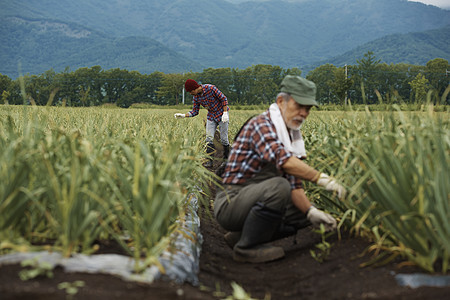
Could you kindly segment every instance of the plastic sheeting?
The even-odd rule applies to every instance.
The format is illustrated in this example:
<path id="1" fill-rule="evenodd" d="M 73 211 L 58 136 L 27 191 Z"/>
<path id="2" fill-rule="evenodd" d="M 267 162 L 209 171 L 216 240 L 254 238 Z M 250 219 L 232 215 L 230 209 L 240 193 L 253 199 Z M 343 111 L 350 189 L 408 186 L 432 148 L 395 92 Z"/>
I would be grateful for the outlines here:
<path id="1" fill-rule="evenodd" d="M 200 232 L 200 220 L 197 214 L 198 206 L 198 199 L 192 194 L 188 196 L 189 205 L 189 209 L 185 219 L 180 225 L 180 230 L 183 234 L 177 233 L 173 233 L 171 237 L 174 242 L 173 247 L 177 250 L 172 252 L 164 251 L 158 259 L 166 271 L 163 275 L 156 266 L 149 267 L 141 273 L 137 274 L 133 272 L 135 264 L 134 259 L 128 256 L 113 254 L 105 254 L 91 255 L 75 254 L 68 258 L 64 258 L 60 253 L 47 251 L 24 253 L 14 253 L 0 256 L 0 265 L 20 263 L 25 260 L 35 259 L 40 263 L 48 263 L 54 267 L 59 266 L 63 267 L 66 272 L 102 273 L 117 276 L 125 280 L 144 282 L 150 283 L 157 279 L 167 279 L 179 283 L 188 282 L 195 286 L 198 284 L 199 260 L 203 238 Z"/>
<path id="2" fill-rule="evenodd" d="M 423 286 L 432 287 L 450 287 L 450 276 L 446 275 L 433 275 L 418 273 L 414 273 L 412 274 L 396 274 L 395 276 L 397 283 L 401 286 L 408 286 L 412 288 L 425 287 Z"/>

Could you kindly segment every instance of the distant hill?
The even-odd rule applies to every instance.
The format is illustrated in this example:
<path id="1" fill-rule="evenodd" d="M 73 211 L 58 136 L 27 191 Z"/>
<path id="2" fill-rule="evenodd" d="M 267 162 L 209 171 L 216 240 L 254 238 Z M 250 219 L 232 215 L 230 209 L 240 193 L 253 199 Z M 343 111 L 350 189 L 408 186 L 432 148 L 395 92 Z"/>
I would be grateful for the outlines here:
<path id="1" fill-rule="evenodd" d="M 164 69 L 189 71 L 193 65 L 216 68 L 221 67 L 245 68 L 257 64 L 266 64 L 277 65 L 287 68 L 296 67 L 302 68 L 315 62 L 330 59 L 364 44 L 387 35 L 417 32 L 440 28 L 450 24 L 450 11 L 420 3 L 403 0 L 342 0 L 250 1 L 235 3 L 223 0 L 178 0 L 174 1 L 158 0 L 75 0 L 0 0 L 0 23 L 3 28 L 7 17 L 16 17 L 26 20 L 49 20 L 81 25 L 103 36 L 103 44 L 97 48 L 99 58 L 88 61 L 86 55 L 73 56 L 74 60 L 78 57 L 84 58 L 83 64 L 99 61 L 102 56 L 101 49 L 108 49 L 108 56 L 113 52 L 109 45 L 125 52 L 124 56 L 134 55 L 136 62 L 129 64 L 144 66 L 141 58 L 137 58 L 138 54 L 155 57 L 154 50 L 159 47 L 167 47 L 163 55 L 169 55 L 167 48 L 173 50 L 170 55 L 177 55 L 181 59 L 186 58 L 190 61 L 173 65 Z M 151 43 L 151 55 L 142 48 L 137 52 L 136 48 L 118 47 L 114 43 L 128 36 L 139 36 L 139 44 Z M 0 57 L 4 57 L 4 51 L 13 53 L 14 45 L 8 44 L 1 47 Z M 114 59 L 109 66 L 120 66 L 119 62 Z M 5 40 L 16 42 L 16 38 L 7 36 Z M 32 55 L 23 49 L 22 55 Z M 10 33 L 2 31 L 2 38 Z M 16 54 L 7 53 L 9 58 Z M 50 48 L 47 52 L 57 51 Z M 156 40 L 160 45 L 152 44 Z M 49 59 L 47 64 L 53 66 Z M 91 40 L 89 44 L 97 42 Z"/>
<path id="2" fill-rule="evenodd" d="M 340 67 L 340 66 L 356 64 L 357 59 L 361 59 L 365 53 L 372 50 L 377 59 L 381 59 L 381 61 L 388 64 L 393 63 L 405 63 L 419 65 L 424 65 L 430 60 L 436 58 L 443 58 L 450 61 L 450 25 L 443 28 L 405 34 L 395 34 L 386 36 L 364 44 L 354 49 L 343 54 L 326 60 L 320 61 L 303 69 L 303 70 L 308 71 L 327 63 Z"/>
<path id="3" fill-rule="evenodd" d="M 157 71 L 168 73 L 182 72 L 186 70 L 199 71 L 203 69 L 201 65 L 192 61 L 149 37 L 111 37 L 88 28 L 77 24 L 46 19 L 42 20 L 37 19 L 33 20 L 14 17 L 8 17 L 0 23 L 0 35 L 2 39 L 0 46 L 0 60 L 2 64 L 0 68 L 0 73 L 16 79 L 19 75 L 19 71 L 24 74 L 39 74 L 52 68 L 57 72 L 61 72 L 68 66 L 72 71 L 82 67 L 100 66 L 104 69 L 117 68 L 138 71 L 142 73 L 150 73 Z"/>

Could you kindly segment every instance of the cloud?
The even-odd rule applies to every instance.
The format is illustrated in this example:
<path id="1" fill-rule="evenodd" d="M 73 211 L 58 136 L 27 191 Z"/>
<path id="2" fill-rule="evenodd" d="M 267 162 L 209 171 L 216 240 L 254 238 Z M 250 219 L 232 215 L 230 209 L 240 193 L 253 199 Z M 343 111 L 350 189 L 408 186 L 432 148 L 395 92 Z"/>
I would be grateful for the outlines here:
<path id="1" fill-rule="evenodd" d="M 450 0 L 409 0 L 407 1 L 420 2 L 426 4 L 428 4 L 436 6 L 442 8 L 450 8 Z"/>

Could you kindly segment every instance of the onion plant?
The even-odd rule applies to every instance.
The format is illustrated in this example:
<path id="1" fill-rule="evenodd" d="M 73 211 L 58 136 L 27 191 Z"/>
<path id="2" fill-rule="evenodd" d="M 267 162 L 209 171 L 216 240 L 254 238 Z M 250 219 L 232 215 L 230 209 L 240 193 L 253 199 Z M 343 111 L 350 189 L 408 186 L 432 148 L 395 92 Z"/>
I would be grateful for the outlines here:
<path id="1" fill-rule="evenodd" d="M 8 244 L 16 237 L 29 234 L 28 223 L 24 215 L 26 215 L 28 206 L 34 197 L 39 191 L 30 190 L 29 181 L 29 175 L 32 169 L 33 162 L 36 158 L 35 144 L 33 139 L 30 140 L 32 130 L 28 129 L 24 133 L 18 132 L 14 120 L 10 116 L 6 116 L 3 120 L 0 136 L 0 176 L 1 180 L 0 189 L 0 241 Z M 14 228 L 14 230 L 9 229 Z"/>
<path id="2" fill-rule="evenodd" d="M 62 251 L 67 257 L 75 252 L 93 253 L 96 249 L 95 243 L 104 239 L 116 239 L 129 254 L 135 258 L 137 271 L 157 261 L 156 256 L 173 243 L 169 238 L 188 212 L 187 198 L 194 192 L 203 205 L 208 205 L 205 195 L 214 175 L 202 167 L 204 136 L 203 109 L 199 117 L 175 120 L 171 109 L 158 110 L 83 108 L 1 106 L 0 114 L 0 252 L 24 250 L 40 245 Z M 390 111 L 386 112 L 330 112 L 313 110 L 302 129 L 308 154 L 307 163 L 339 179 L 348 189 L 347 197 L 342 201 L 313 184 L 305 184 L 311 200 L 335 216 L 341 226 L 348 226 L 354 233 L 372 238 L 376 262 L 384 262 L 400 256 L 430 272 L 441 271 L 445 273 L 449 268 L 450 238 L 450 171 L 450 120 L 448 112 L 423 111 L 415 112 Z M 229 133 L 231 142 L 241 126 L 249 117 L 262 111 L 234 111 Z"/>
<path id="3" fill-rule="evenodd" d="M 39 203 L 39 207 L 46 220 L 46 227 L 53 233 L 49 236 L 56 240 L 55 246 L 60 247 L 64 255 L 68 256 L 74 252 L 90 252 L 94 241 L 98 239 L 102 228 L 99 224 L 100 220 L 107 220 L 109 215 L 104 210 L 106 200 L 103 195 L 108 194 L 109 188 L 101 177 L 100 169 L 91 143 L 82 137 L 78 131 L 68 132 L 57 130 L 53 130 L 45 136 L 44 140 L 39 143 L 40 157 L 42 164 L 36 169 L 40 171 L 40 178 L 39 185 L 45 188 L 45 194 Z"/>
<path id="4" fill-rule="evenodd" d="M 145 265 L 156 261 L 155 257 L 171 243 L 169 237 L 170 233 L 177 230 L 177 219 L 188 212 L 186 201 L 190 193 L 195 193 L 200 201 L 204 200 L 203 193 L 207 192 L 206 187 L 198 184 L 207 181 L 214 175 L 201 166 L 204 129 L 200 119 L 195 124 L 191 120 L 183 125 L 174 120 L 172 111 L 160 111 L 88 109 L 76 109 L 56 107 L 15 107 L 3 106 L 0 111 L 3 117 L 0 121 L 0 177 L 3 183 L 0 187 L 0 247 L 3 251 L 19 249 L 23 245 L 39 245 L 61 251 L 66 257 L 76 252 L 93 253 L 96 249 L 95 244 L 103 239 L 116 238 L 124 248 L 138 260 L 145 259 Z M 136 268 L 142 268 L 141 264 L 137 261 Z"/>
<path id="5" fill-rule="evenodd" d="M 369 236 L 376 242 L 371 249 L 376 251 L 378 261 L 387 253 L 392 253 L 384 262 L 388 261 L 400 255 L 429 272 L 440 270 L 445 273 L 449 268 L 450 238 L 450 178 L 449 174 L 450 154 L 450 125 L 448 113 L 436 113 L 430 110 L 425 112 L 404 113 L 397 111 L 381 113 L 346 113 L 312 122 L 308 136 L 314 147 L 311 152 L 312 163 L 341 180 L 348 188 L 348 197 L 342 202 L 326 192 L 316 189 L 315 197 L 322 206 L 340 218 L 342 224 L 348 221 L 357 233 Z"/>
<path id="6" fill-rule="evenodd" d="M 188 192 L 194 192 L 195 185 L 208 179 L 210 175 L 202 166 L 198 157 L 193 155 L 196 148 L 184 148 L 183 141 L 173 140 L 171 144 L 155 143 L 147 144 L 142 141 L 138 141 L 132 146 L 124 144 L 120 145 L 121 160 L 115 160 L 113 167 L 105 175 L 113 193 L 111 210 L 117 217 L 117 221 L 122 231 L 122 235 L 112 234 L 134 258 L 137 263 L 141 256 L 147 257 L 146 264 L 136 264 L 136 271 L 150 263 L 156 263 L 158 254 L 169 246 L 170 242 L 166 237 L 176 229 L 174 225 L 179 217 L 186 213 L 186 207 L 183 202 L 186 198 Z M 127 234 L 127 239 L 123 241 L 123 233 Z"/>

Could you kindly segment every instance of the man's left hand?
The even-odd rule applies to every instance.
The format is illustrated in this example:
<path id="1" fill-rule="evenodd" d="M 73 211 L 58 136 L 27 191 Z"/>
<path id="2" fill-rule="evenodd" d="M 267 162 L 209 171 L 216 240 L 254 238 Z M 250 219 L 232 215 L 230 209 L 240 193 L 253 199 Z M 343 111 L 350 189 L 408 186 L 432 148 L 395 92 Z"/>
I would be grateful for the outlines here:
<path id="1" fill-rule="evenodd" d="M 224 123 L 229 121 L 229 119 L 228 112 L 224 111 L 226 112 L 223 112 L 222 118 L 222 122 L 224 122 Z"/>

